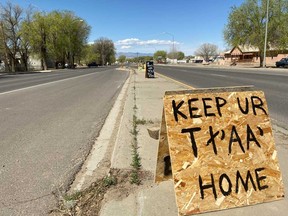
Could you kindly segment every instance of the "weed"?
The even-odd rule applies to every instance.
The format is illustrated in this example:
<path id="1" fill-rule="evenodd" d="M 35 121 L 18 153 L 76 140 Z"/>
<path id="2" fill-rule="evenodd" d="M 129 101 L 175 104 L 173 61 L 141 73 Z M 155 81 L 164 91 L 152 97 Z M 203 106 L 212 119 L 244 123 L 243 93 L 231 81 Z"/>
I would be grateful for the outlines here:
<path id="1" fill-rule="evenodd" d="M 132 126 L 133 126 L 131 131 L 130 132 L 132 135 L 134 140 L 137 140 L 137 137 L 139 132 L 137 128 L 137 123 L 136 125 L 137 118 L 135 114 L 133 115 L 133 119 Z"/>
<path id="2" fill-rule="evenodd" d="M 147 120 L 142 118 L 143 119 L 136 119 L 135 123 L 138 125 L 152 124 L 155 123 L 151 120 Z"/>
<path id="3" fill-rule="evenodd" d="M 141 167 L 141 158 L 137 150 L 137 147 L 133 146 L 132 149 L 133 147 L 132 154 L 132 161 L 131 165 L 135 170 L 139 170 Z"/>
<path id="4" fill-rule="evenodd" d="M 131 174 L 131 178 L 130 183 L 139 185 L 141 182 L 139 178 L 138 172 L 135 170 L 133 170 Z"/>
<path id="5" fill-rule="evenodd" d="M 116 185 L 117 183 L 117 179 L 113 176 L 105 176 L 103 179 L 103 183 L 105 187 L 109 187 L 113 185 Z"/>
<path id="6" fill-rule="evenodd" d="M 136 127 L 132 127 L 134 128 L 129 132 L 133 135 L 133 139 L 134 141 L 137 140 L 137 136 L 139 132 Z"/>
<path id="7" fill-rule="evenodd" d="M 69 195 L 70 194 L 67 194 L 63 195 L 63 200 L 68 201 L 78 200 L 82 195 L 82 192 L 80 191 L 78 191 L 74 193 Z"/>
<path id="8" fill-rule="evenodd" d="M 136 95 L 134 90 L 134 101 L 136 105 Z"/>

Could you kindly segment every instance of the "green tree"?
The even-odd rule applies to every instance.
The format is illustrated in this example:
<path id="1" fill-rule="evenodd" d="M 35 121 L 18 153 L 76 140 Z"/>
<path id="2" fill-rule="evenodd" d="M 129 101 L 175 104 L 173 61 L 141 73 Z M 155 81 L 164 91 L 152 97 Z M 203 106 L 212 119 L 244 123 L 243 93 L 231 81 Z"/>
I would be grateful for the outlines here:
<path id="1" fill-rule="evenodd" d="M 115 53 L 114 55 L 110 55 L 109 61 L 108 61 L 110 65 L 115 63 L 116 62 L 116 58 Z"/>
<path id="2" fill-rule="evenodd" d="M 25 40 L 29 42 L 32 52 L 38 55 L 41 59 L 42 69 L 46 70 L 48 60 L 56 62 L 55 63 L 56 68 L 59 62 L 63 67 L 65 63 L 72 67 L 74 66 L 75 58 L 80 59 L 84 52 L 85 46 L 87 42 L 87 38 L 90 32 L 90 27 L 85 21 L 78 17 L 72 12 L 67 11 L 53 11 L 49 13 L 38 12 L 34 13 L 31 20 L 24 23 L 22 27 L 22 31 L 25 36 Z"/>
<path id="3" fill-rule="evenodd" d="M 172 51 L 168 53 L 167 56 L 169 59 L 177 59 L 177 53 L 179 52 L 175 51 L 174 52 Z"/>
<path id="4" fill-rule="evenodd" d="M 118 57 L 118 61 L 122 64 L 126 61 L 126 56 L 125 55 L 121 55 Z"/>
<path id="5" fill-rule="evenodd" d="M 204 61 L 208 61 L 210 57 L 213 57 L 218 54 L 218 49 L 217 45 L 212 44 L 208 43 L 206 43 L 202 44 L 195 52 L 195 55 L 203 57 L 206 60 Z"/>
<path id="6" fill-rule="evenodd" d="M 147 61 L 152 61 L 153 60 L 153 56 L 139 56 L 138 58 L 138 62 L 141 63 L 145 63 Z"/>
<path id="7" fill-rule="evenodd" d="M 74 67 L 75 60 L 77 58 L 79 62 L 84 52 L 85 46 L 87 42 L 87 38 L 90 32 L 90 26 L 81 18 L 76 16 L 73 12 L 69 11 L 53 11 L 47 15 L 47 18 L 53 23 L 50 29 L 48 45 L 50 55 L 55 62 L 61 62 L 63 66 L 66 61 L 70 67 Z"/>
<path id="8" fill-rule="evenodd" d="M 259 49 L 260 57 L 260 66 L 263 66 L 264 47 L 265 35 L 267 0 L 246 0 L 238 7 L 232 7 L 231 11 L 228 18 L 228 23 L 225 27 L 224 32 L 224 38 L 228 45 L 232 46 L 245 45 L 257 47 Z M 283 48 L 287 49 L 288 41 L 288 28 L 286 24 L 288 17 L 287 13 L 288 9 L 288 0 L 270 0 L 269 8 L 268 21 L 267 49 L 272 48 L 277 48 L 279 49 Z"/>
<path id="9" fill-rule="evenodd" d="M 75 57 L 80 57 L 81 54 L 85 44 L 87 43 L 87 38 L 90 32 L 90 28 L 84 20 L 79 17 L 75 16 L 73 12 L 68 11 L 64 11 L 63 14 L 64 28 L 63 26 L 64 31 L 62 31 L 66 33 L 66 54 L 67 60 L 69 65 L 73 67 L 75 61 Z"/>
<path id="10" fill-rule="evenodd" d="M 162 62 L 160 63 L 165 63 L 166 61 L 167 56 L 167 52 L 163 50 L 159 50 L 155 52 L 153 56 L 154 60 L 155 60 L 159 63 Z"/>
<path id="11" fill-rule="evenodd" d="M 176 52 L 171 51 L 167 56 L 169 57 L 167 58 L 180 60 L 184 59 L 185 55 L 182 51 L 174 51 Z"/>
<path id="12" fill-rule="evenodd" d="M 100 54 L 95 52 L 94 47 L 93 45 L 87 44 L 89 45 L 85 45 L 83 52 L 84 59 L 84 63 L 87 64 L 92 63 L 90 62 L 95 62 L 99 63 L 100 61 L 99 62 L 100 56 Z"/>
<path id="13" fill-rule="evenodd" d="M 55 64 L 55 68 L 61 67 L 64 68 L 65 63 L 68 50 L 67 45 L 68 44 L 67 33 L 65 22 L 64 15 L 62 12 L 58 11 L 52 11 L 51 13 L 47 14 L 47 18 L 51 23 L 50 30 L 48 38 L 49 38 L 47 46 L 48 46 L 49 54 L 50 58 Z"/>
<path id="14" fill-rule="evenodd" d="M 37 12 L 33 14 L 32 19 L 31 21 L 24 23 L 22 27 L 22 31 L 25 36 L 25 40 L 28 41 L 31 47 L 31 51 L 38 54 L 40 58 L 41 62 L 41 66 L 43 70 L 47 70 L 48 54 L 48 37 L 50 32 L 50 28 L 52 25 L 50 21 L 45 14 L 40 12 Z"/>
<path id="15" fill-rule="evenodd" d="M 183 52 L 179 51 L 177 53 L 177 60 L 183 60 L 185 58 L 185 54 Z"/>

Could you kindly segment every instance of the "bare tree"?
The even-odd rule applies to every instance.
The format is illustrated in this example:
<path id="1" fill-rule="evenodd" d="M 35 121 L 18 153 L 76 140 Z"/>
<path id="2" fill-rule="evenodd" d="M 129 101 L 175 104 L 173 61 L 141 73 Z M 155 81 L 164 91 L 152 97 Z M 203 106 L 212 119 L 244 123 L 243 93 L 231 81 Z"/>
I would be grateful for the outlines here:
<path id="1" fill-rule="evenodd" d="M 4 36 L 6 36 L 4 28 L 4 25 L 1 19 L 0 21 L 0 25 L 1 29 L 0 36 L 1 41 L 0 42 L 0 55 L 3 56 L 3 59 L 0 59 L 4 61 L 5 66 L 5 70 L 10 71 L 9 63 L 9 59 L 8 50 L 6 42 L 6 37 Z"/>
<path id="2" fill-rule="evenodd" d="M 25 27 L 29 28 L 32 19 L 33 9 L 30 5 L 25 11 L 25 16 L 23 21 L 21 24 L 21 28 L 20 33 L 21 37 L 20 38 L 21 44 L 20 42 L 19 52 L 21 56 L 22 63 L 24 67 L 24 70 L 27 71 L 29 70 L 28 65 L 28 61 L 31 50 L 30 49 L 30 43 L 28 39 L 29 37 L 29 31 L 25 31 Z"/>
<path id="3" fill-rule="evenodd" d="M 111 62 L 111 59 L 115 58 L 115 47 L 113 41 L 107 38 L 102 37 L 98 39 L 97 39 L 94 44 L 94 50 L 95 52 L 100 54 L 101 65 L 105 65 L 110 59 Z"/>
<path id="4" fill-rule="evenodd" d="M 212 57 L 218 54 L 218 47 L 216 45 L 208 43 L 204 43 L 206 44 L 202 44 L 195 52 L 195 55 L 197 55 L 202 57 L 206 60 L 204 61 L 208 61 L 210 57 Z"/>
<path id="5" fill-rule="evenodd" d="M 17 60 L 19 52 L 20 40 L 20 28 L 22 17 L 22 15 L 23 11 L 21 7 L 17 5 L 13 5 L 11 4 L 13 3 L 9 2 L 4 6 L 5 5 L 0 5 L 0 15 L 1 31 L 2 35 L 1 36 L 5 54 L 5 67 L 7 67 L 9 72 L 10 71 L 15 72 L 17 69 L 18 60 Z"/>

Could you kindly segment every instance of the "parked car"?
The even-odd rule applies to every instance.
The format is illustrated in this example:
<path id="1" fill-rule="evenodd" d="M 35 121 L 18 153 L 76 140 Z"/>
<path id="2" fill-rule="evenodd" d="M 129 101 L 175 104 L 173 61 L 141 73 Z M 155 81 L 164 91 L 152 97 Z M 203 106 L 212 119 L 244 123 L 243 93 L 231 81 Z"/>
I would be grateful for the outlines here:
<path id="1" fill-rule="evenodd" d="M 197 59 L 193 61 L 195 62 L 193 63 L 203 63 L 203 60 Z"/>
<path id="2" fill-rule="evenodd" d="M 87 65 L 89 68 L 92 67 L 98 67 L 100 65 L 95 62 L 92 62 Z"/>
<path id="3" fill-rule="evenodd" d="M 276 62 L 276 67 L 288 67 L 288 58 L 282 58 L 281 60 Z"/>

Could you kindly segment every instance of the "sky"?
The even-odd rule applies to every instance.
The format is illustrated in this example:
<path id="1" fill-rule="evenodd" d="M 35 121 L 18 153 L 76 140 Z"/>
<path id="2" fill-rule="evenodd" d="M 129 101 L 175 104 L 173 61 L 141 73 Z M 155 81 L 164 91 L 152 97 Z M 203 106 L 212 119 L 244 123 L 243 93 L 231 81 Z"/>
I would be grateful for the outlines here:
<path id="1" fill-rule="evenodd" d="M 101 37 L 105 37 L 113 41 L 117 52 L 154 53 L 158 50 L 163 50 L 170 52 L 174 46 L 177 51 L 181 51 L 188 55 L 193 55 L 197 48 L 204 43 L 211 43 L 217 45 L 220 51 L 229 48 L 223 38 L 223 31 L 229 15 L 232 6 L 239 6 L 245 0 L 144 0 L 10 0 L 13 4 L 17 4 L 26 9 L 30 4 L 37 10 L 49 12 L 56 10 L 67 10 L 72 11 L 91 26 L 91 32 L 87 42 L 92 42 Z M 1 0 L 2 4 L 7 0 Z"/>

